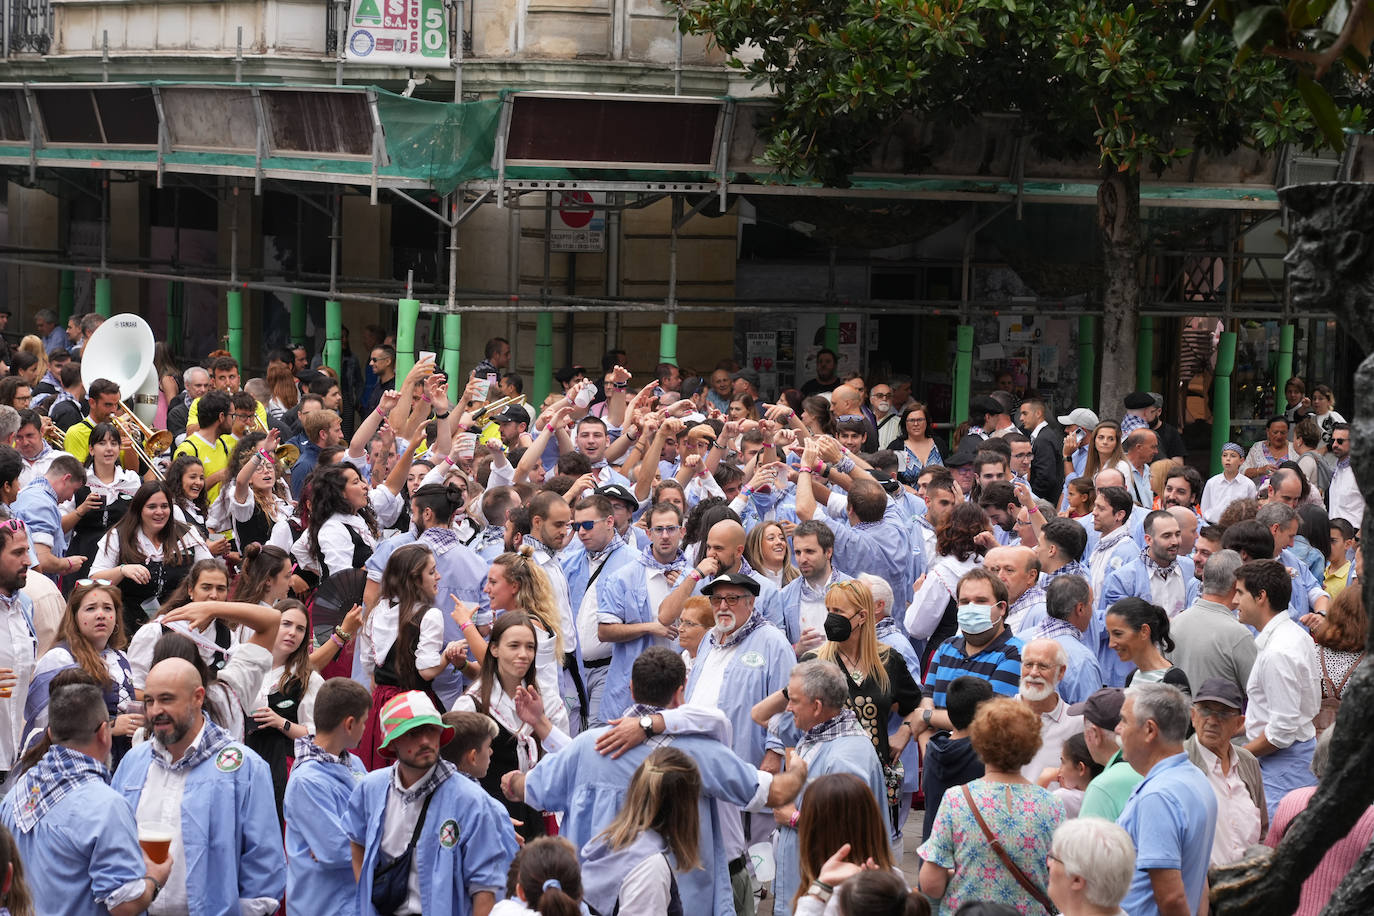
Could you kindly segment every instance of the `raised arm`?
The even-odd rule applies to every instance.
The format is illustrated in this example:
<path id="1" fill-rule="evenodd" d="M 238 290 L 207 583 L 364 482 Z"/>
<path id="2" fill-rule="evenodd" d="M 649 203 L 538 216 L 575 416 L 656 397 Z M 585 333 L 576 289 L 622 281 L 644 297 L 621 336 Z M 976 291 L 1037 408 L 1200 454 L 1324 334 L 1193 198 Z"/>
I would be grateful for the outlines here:
<path id="1" fill-rule="evenodd" d="M 258 604 L 224 601 L 190 602 L 160 617 L 160 622 L 164 624 L 181 621 L 186 622 L 199 631 L 206 630 L 215 618 L 231 624 L 245 626 L 253 630 L 255 634 L 247 641 L 270 652 L 274 649 L 281 614 L 276 609 Z"/>
<path id="2" fill-rule="evenodd" d="M 382 424 L 395 409 L 400 397 L 398 392 L 392 390 L 382 392 L 377 408 L 370 412 L 358 426 L 350 441 L 347 456 L 353 459 L 361 459 L 367 455 L 368 446 L 376 435 Z"/>

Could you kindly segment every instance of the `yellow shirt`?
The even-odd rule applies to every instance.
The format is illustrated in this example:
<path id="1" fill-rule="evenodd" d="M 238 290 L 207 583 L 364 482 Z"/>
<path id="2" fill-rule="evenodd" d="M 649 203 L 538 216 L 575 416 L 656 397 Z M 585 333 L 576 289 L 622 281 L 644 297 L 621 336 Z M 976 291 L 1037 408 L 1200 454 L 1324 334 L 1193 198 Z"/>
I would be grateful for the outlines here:
<path id="1" fill-rule="evenodd" d="M 1350 571 L 1350 561 L 1347 561 L 1338 567 L 1327 564 L 1324 579 L 1324 588 L 1333 600 L 1346 588 L 1348 576 Z"/>
<path id="2" fill-rule="evenodd" d="M 217 472 L 226 469 L 230 455 L 235 443 L 233 437 L 226 435 L 221 436 L 212 445 L 197 432 L 188 435 L 184 441 L 175 449 L 173 457 L 192 456 L 196 457 L 201 461 L 207 478 Z M 216 484 L 207 491 L 207 504 L 213 504 L 219 492 L 220 484 Z"/>
<path id="3" fill-rule="evenodd" d="M 63 450 L 76 457 L 79 461 L 84 462 L 89 454 L 89 440 L 94 427 L 93 422 L 88 418 L 84 418 L 70 426 L 64 436 Z"/>
<path id="4" fill-rule="evenodd" d="M 198 412 L 198 408 L 199 398 L 195 398 L 191 403 L 188 410 L 188 424 L 199 427 Z M 266 410 L 260 401 L 256 403 L 256 412 L 258 419 L 262 425 L 261 431 L 265 431 L 269 429 Z"/>

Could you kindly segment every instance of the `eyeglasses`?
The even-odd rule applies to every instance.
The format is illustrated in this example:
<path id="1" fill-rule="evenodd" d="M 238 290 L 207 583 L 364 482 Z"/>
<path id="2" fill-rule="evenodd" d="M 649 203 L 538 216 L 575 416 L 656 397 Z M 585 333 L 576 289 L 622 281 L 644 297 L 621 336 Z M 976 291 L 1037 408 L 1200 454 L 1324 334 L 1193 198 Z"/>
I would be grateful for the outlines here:
<path id="1" fill-rule="evenodd" d="M 1047 861 L 1051 861 L 1058 862 L 1063 865 L 1063 860 L 1052 853 L 1048 853 L 1047 856 Z"/>
<path id="2" fill-rule="evenodd" d="M 674 534 L 681 530 L 681 526 L 676 525 L 670 526 L 657 526 L 649 529 L 650 533 L 657 537 L 669 536 Z"/>
<path id="3" fill-rule="evenodd" d="M 111 580 L 106 579 L 84 578 L 76 582 L 76 587 L 89 587 L 98 586 L 107 587 L 113 584 Z"/>
<path id="4" fill-rule="evenodd" d="M 605 520 L 602 519 L 598 520 L 592 520 L 577 522 L 572 522 L 570 526 L 574 531 L 590 531 Z"/>
<path id="5" fill-rule="evenodd" d="M 725 606 L 733 609 L 738 606 L 741 601 L 750 596 L 744 595 L 727 595 L 717 596 L 713 595 L 708 597 L 709 604 L 714 607 Z"/>
<path id="6" fill-rule="evenodd" d="M 1226 707 L 1203 707 L 1195 704 L 1194 708 L 1203 718 L 1215 718 L 1224 719 L 1234 717 L 1240 715 L 1240 711 Z"/>
<path id="7" fill-rule="evenodd" d="M 1052 662 L 1028 661 L 1023 658 L 1022 663 L 1023 670 L 1026 669 L 1048 671 L 1053 671 L 1059 666 Z"/>
<path id="8" fill-rule="evenodd" d="M 686 628 L 693 628 L 706 629 L 707 626 L 698 622 L 684 618 L 679 620 L 678 626 L 679 630 Z"/>

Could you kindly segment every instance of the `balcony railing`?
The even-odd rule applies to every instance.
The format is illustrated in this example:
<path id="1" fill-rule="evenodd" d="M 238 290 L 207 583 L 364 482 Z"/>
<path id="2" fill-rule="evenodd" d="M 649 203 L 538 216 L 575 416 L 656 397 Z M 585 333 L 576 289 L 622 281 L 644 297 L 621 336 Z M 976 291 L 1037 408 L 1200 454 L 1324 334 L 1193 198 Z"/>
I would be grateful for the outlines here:
<path id="1" fill-rule="evenodd" d="M 50 0 L 4 0 L 4 10 L 6 14 L 4 41 L 4 51 L 6 56 L 17 53 L 34 53 L 45 56 L 50 50 L 54 33 L 53 9 Z"/>

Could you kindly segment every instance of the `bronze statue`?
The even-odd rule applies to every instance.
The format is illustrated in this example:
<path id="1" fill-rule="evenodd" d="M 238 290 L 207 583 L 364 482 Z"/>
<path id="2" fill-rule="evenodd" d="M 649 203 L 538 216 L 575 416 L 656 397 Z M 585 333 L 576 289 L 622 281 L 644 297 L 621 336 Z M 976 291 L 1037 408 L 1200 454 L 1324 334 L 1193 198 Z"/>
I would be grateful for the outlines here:
<path id="1" fill-rule="evenodd" d="M 1349 333 L 1370 354 L 1357 369 L 1351 433 L 1351 463 L 1366 504 L 1374 504 L 1374 185 L 1333 182 L 1288 187 L 1278 193 L 1291 217 L 1290 292 L 1299 310 L 1318 309 L 1334 311 L 1340 332 Z M 1360 664 L 1347 684 L 1332 737 L 1328 768 L 1307 808 L 1295 819 L 1274 853 L 1211 870 L 1211 911 L 1219 916 L 1289 916 L 1297 910 L 1302 885 L 1335 842 L 1345 836 L 1374 799 L 1374 665 Z M 1341 883 L 1323 912 L 1324 916 L 1366 916 L 1374 912 L 1374 849 L 1371 845 Z M 1365 511 L 1360 543 L 1369 577 L 1360 581 L 1366 609 L 1374 607 L 1374 512 Z M 1374 627 L 1370 628 L 1366 651 L 1374 652 Z"/>

